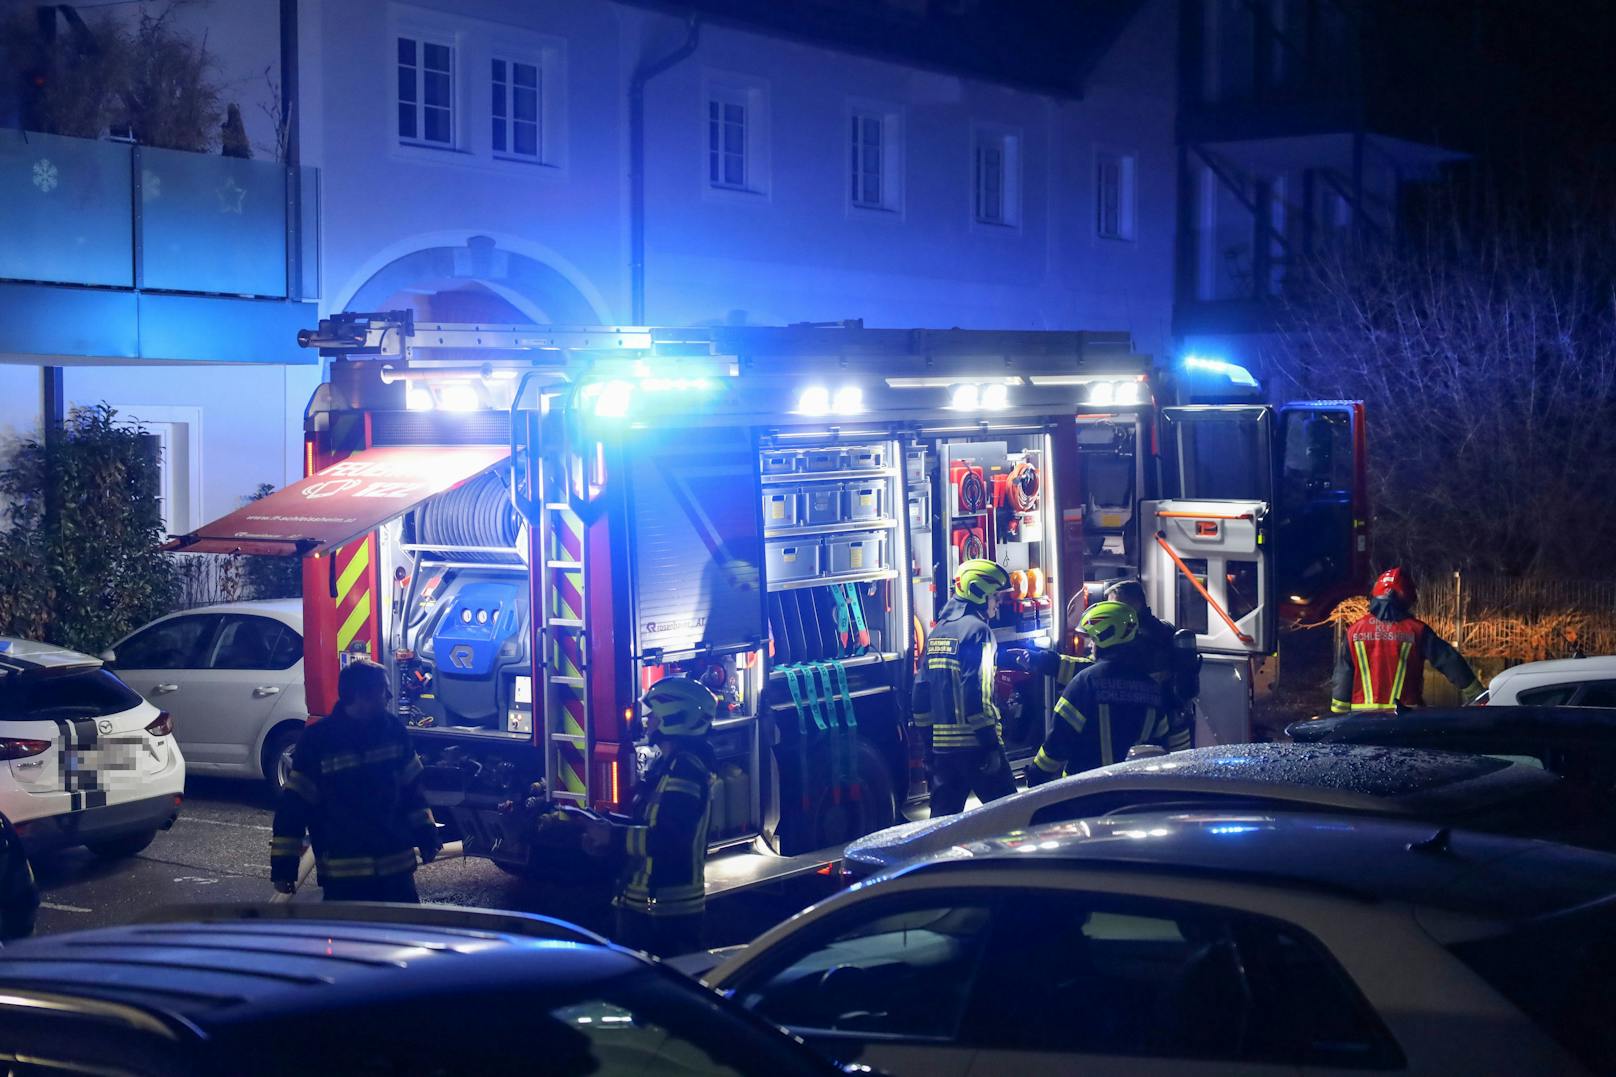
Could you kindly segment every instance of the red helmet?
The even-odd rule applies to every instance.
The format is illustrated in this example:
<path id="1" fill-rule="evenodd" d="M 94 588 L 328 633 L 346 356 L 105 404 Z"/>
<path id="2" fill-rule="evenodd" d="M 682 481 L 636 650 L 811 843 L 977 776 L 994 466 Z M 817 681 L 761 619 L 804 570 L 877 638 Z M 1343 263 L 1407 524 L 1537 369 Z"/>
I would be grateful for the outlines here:
<path id="1" fill-rule="evenodd" d="M 1381 574 L 1377 579 L 1371 591 L 1371 598 L 1395 597 L 1400 604 L 1406 608 L 1410 608 L 1415 604 L 1417 592 L 1413 577 L 1401 567 L 1392 567 Z"/>

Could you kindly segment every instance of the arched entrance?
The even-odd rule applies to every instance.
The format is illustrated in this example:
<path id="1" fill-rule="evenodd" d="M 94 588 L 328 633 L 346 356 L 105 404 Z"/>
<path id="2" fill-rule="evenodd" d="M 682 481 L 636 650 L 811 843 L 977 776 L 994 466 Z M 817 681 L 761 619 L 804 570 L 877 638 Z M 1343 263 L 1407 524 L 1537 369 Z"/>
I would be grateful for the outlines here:
<path id="1" fill-rule="evenodd" d="M 596 324 L 602 319 L 590 299 L 563 273 L 536 258 L 500 247 L 491 236 L 471 236 L 463 246 L 430 246 L 396 258 L 372 274 L 344 305 L 347 311 L 413 310 L 418 321 L 499 324 Z"/>

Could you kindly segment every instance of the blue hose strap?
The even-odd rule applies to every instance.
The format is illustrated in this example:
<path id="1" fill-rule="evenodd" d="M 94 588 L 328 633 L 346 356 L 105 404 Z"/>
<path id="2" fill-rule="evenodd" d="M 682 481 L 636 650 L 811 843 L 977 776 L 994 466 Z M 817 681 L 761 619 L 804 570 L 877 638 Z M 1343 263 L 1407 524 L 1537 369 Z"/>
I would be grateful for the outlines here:
<path id="1" fill-rule="evenodd" d="M 848 603 L 849 597 L 845 590 L 845 585 L 835 584 L 829 588 L 835 604 L 836 628 L 839 646 L 839 653 L 843 655 L 850 654 L 854 643 L 850 633 L 851 619 Z"/>
<path id="2" fill-rule="evenodd" d="M 847 601 L 852 615 L 852 626 L 855 631 L 857 646 L 848 648 L 849 655 L 862 655 L 868 651 L 870 639 L 862 602 L 857 589 L 859 585 L 851 583 L 845 584 Z"/>
<path id="3" fill-rule="evenodd" d="M 843 733 L 845 748 L 845 775 L 850 799 L 857 800 L 862 798 L 862 784 L 859 778 L 857 758 L 857 721 L 845 667 L 840 661 L 829 663 L 836 683 L 837 695 L 841 705 Z"/>

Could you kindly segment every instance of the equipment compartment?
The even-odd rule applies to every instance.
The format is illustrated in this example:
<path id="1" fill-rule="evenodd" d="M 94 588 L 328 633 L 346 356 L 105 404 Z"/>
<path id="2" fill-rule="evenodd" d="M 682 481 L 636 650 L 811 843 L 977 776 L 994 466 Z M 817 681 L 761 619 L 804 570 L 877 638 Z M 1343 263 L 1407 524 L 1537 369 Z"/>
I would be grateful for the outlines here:
<path id="1" fill-rule="evenodd" d="M 842 522 L 842 488 L 836 485 L 822 484 L 805 487 L 802 492 L 802 506 L 801 523 L 806 526 L 836 524 Z"/>
<path id="2" fill-rule="evenodd" d="M 771 530 L 798 526 L 801 521 L 801 492 L 792 486 L 770 490 L 766 489 L 762 496 L 764 527 Z"/>
<path id="3" fill-rule="evenodd" d="M 845 519 L 849 522 L 867 522 L 883 519 L 885 515 L 887 485 L 884 480 L 845 483 L 842 488 L 845 500 Z"/>

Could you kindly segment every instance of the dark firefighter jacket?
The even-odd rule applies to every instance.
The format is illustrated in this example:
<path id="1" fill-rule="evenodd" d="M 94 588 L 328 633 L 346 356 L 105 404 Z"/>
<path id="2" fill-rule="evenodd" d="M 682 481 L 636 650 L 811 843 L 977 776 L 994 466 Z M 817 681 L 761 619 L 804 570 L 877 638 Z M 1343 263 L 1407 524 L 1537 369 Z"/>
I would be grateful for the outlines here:
<path id="1" fill-rule="evenodd" d="M 1192 654 L 1186 660 L 1174 646 L 1175 626 L 1156 618 L 1148 609 L 1139 613 L 1139 633 L 1137 638 L 1148 655 L 1149 668 L 1164 677 L 1170 695 L 1169 706 L 1184 707 L 1199 695 L 1199 658 Z M 1037 651 L 1031 667 L 1035 672 L 1055 678 L 1057 685 L 1063 688 L 1078 671 L 1095 662 L 1092 655 L 1074 656 L 1047 651 Z"/>
<path id="2" fill-rule="evenodd" d="M 1103 655 L 1080 670 L 1066 686 L 1055 706 L 1055 723 L 1034 761 L 1036 766 L 1047 774 L 1074 773 L 1124 760 L 1131 746 L 1153 742 L 1173 752 L 1191 747 L 1191 731 L 1187 716 L 1170 705 L 1169 674 L 1156 670 L 1153 649 L 1136 641 Z"/>
<path id="3" fill-rule="evenodd" d="M 401 723 L 391 716 L 363 722 L 347 717 L 340 703 L 330 716 L 305 728 L 294 752 L 291 769 L 274 818 L 271 848 L 272 881 L 296 881 L 305 831 L 316 855 L 319 883 L 376 878 L 414 872 L 416 847 L 437 847 L 435 823 L 420 788 L 422 766 Z"/>
<path id="4" fill-rule="evenodd" d="M 705 911 L 704 878 L 710 810 L 716 763 L 711 750 L 703 739 L 669 736 L 662 740 L 662 754 L 648 771 L 633 804 L 631 824 L 615 827 L 613 834 L 626 861 L 624 879 L 614 903 L 621 908 L 652 916 L 696 915 Z"/>
<path id="5" fill-rule="evenodd" d="M 945 607 L 926 640 L 923 667 L 915 683 L 912 701 L 913 721 L 917 728 L 929 729 L 934 753 L 974 751 L 999 747 L 999 715 L 993 700 L 996 652 L 992 630 L 978 608 L 954 598 Z"/>
<path id="6" fill-rule="evenodd" d="M 0 815 L 0 942 L 26 937 L 33 932 L 37 910 L 40 899 L 34 876 L 18 835 L 8 820 Z"/>
<path id="7" fill-rule="evenodd" d="M 1370 612 L 1346 629 L 1338 650 L 1332 688 L 1331 710 L 1335 713 L 1393 710 L 1396 706 L 1415 707 L 1423 705 L 1424 664 L 1428 662 L 1468 696 L 1480 691 L 1475 673 L 1455 649 L 1388 595 L 1370 601 Z"/>

